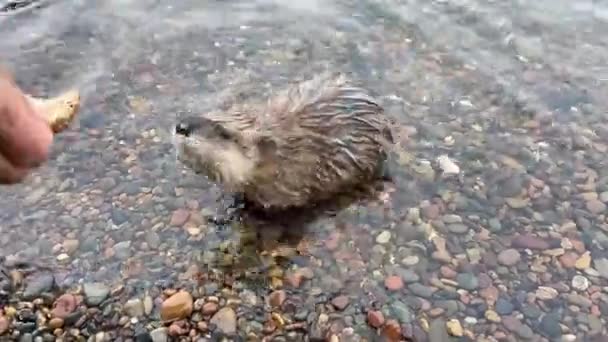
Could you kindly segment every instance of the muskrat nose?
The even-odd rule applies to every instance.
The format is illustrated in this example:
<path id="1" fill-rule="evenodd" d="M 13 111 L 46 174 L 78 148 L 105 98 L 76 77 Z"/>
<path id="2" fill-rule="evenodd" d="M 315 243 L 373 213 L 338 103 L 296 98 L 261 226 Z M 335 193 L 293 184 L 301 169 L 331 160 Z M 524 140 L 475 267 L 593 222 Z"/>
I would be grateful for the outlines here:
<path id="1" fill-rule="evenodd" d="M 181 135 L 188 137 L 191 132 L 191 125 L 185 122 L 179 122 L 175 127 L 175 133 Z"/>

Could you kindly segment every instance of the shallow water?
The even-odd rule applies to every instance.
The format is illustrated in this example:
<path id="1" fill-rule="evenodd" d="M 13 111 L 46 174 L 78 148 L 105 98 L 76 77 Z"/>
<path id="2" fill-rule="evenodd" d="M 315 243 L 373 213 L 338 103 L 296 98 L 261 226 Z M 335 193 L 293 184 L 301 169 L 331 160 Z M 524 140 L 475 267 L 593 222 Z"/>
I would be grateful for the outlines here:
<path id="1" fill-rule="evenodd" d="M 483 312 L 496 306 L 482 295 L 482 288 L 498 287 L 501 298 L 517 307 L 502 316 L 524 312 L 521 298 L 543 286 L 559 288 L 560 296 L 548 303 L 534 298 L 530 304 L 547 313 L 557 309 L 565 327 L 562 332 L 582 339 L 602 332 L 608 313 L 608 272 L 600 261 L 607 257 L 608 240 L 604 202 L 608 201 L 606 98 L 608 91 L 608 5 L 598 1 L 367 0 L 303 1 L 213 1 L 115 0 L 101 1 L 44 1 L 0 16 L 0 60 L 12 69 L 20 85 L 31 94 L 47 96 L 76 85 L 83 97 L 79 120 L 56 140 L 51 161 L 21 185 L 2 188 L 0 219 L 0 255 L 52 265 L 59 285 L 68 287 L 80 282 L 100 281 L 111 285 L 126 284 L 132 297 L 154 288 L 175 286 L 197 288 L 201 277 L 238 272 L 235 288 L 251 290 L 263 298 L 278 283 L 246 273 L 266 266 L 275 277 L 304 265 L 314 269 L 314 277 L 290 293 L 306 317 L 314 316 L 316 305 L 341 294 L 349 296 L 351 305 L 339 313 L 344 325 L 365 336 L 375 330 L 365 324 L 365 312 L 373 307 L 398 320 L 404 330 L 419 331 L 431 308 L 458 305 L 455 313 L 444 307 L 444 319 L 474 317 L 479 324 L 461 324 L 476 337 L 521 333 L 504 323 L 487 322 Z M 396 180 L 374 201 L 354 205 L 336 215 L 286 229 L 300 232 L 295 242 L 286 242 L 287 263 L 243 247 L 252 227 L 216 226 L 203 219 L 216 211 L 221 190 L 177 163 L 170 132 L 179 114 L 206 111 L 237 95 L 261 97 L 276 88 L 327 69 L 351 71 L 376 92 L 397 124 L 398 145 L 393 157 Z M 582 306 L 566 301 L 575 274 L 587 276 L 593 287 L 576 293 L 592 297 L 592 306 Z M 512 241 L 517 234 L 536 234 L 546 248 L 565 248 L 556 256 Z M 590 250 L 593 261 L 587 269 L 568 268 L 560 257 L 569 253 L 581 255 Z M 445 154 L 460 167 L 459 175 L 444 175 L 435 160 Z M 262 229 L 262 249 L 274 251 L 281 231 Z M 497 256 L 513 245 L 522 259 L 513 266 L 503 264 Z M 522 322 L 547 338 L 557 338 L 541 328 L 543 319 L 524 316 Z M 407 284 L 398 292 L 386 291 L 385 278 L 398 274 Z M 579 316 L 593 312 L 595 306 L 602 314 L 600 332 Z M 79 240 L 76 250 L 66 250 L 65 240 Z M 396 303 L 407 303 L 409 316 L 394 307 Z M 435 291 L 431 294 L 416 292 L 421 284 Z M 476 278 L 477 286 L 466 286 L 464 277 Z M 575 249 L 570 241 L 583 241 L 582 249 Z"/>

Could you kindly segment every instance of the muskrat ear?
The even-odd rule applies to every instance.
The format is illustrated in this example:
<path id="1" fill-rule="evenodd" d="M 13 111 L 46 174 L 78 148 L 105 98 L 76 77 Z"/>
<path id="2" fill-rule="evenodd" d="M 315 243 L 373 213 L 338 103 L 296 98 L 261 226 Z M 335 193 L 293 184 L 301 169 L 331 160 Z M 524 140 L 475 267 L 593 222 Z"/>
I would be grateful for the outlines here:
<path id="1" fill-rule="evenodd" d="M 263 159 L 264 158 L 272 157 L 276 154 L 277 145 L 273 138 L 272 138 L 268 136 L 261 136 L 256 139 L 256 145 L 259 152 Z"/>

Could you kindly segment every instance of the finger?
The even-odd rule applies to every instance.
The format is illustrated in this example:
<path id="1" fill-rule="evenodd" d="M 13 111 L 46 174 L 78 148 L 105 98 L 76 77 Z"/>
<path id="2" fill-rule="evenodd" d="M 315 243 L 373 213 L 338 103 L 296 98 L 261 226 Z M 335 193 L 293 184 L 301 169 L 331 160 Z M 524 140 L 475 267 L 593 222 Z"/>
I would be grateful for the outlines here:
<path id="1" fill-rule="evenodd" d="M 6 185 L 9 184 L 15 184 L 20 182 L 24 180 L 28 173 L 26 169 L 15 167 L 7 160 L 0 155 L 0 184 Z"/>
<path id="2" fill-rule="evenodd" d="M 38 115 L 27 101 L 23 94 L 18 88 L 0 80 L 0 152 L 12 164 L 21 167 L 33 167 L 39 165 L 47 160 L 51 143 L 52 145 L 53 135 L 48 124 Z"/>

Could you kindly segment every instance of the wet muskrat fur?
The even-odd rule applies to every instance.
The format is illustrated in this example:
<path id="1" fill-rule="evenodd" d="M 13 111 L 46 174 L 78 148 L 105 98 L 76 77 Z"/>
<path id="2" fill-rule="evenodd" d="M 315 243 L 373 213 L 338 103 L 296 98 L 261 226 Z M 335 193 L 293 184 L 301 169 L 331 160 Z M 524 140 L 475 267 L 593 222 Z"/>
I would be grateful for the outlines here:
<path id="1" fill-rule="evenodd" d="M 265 210 L 280 210 L 306 207 L 388 176 L 385 167 L 389 144 L 394 143 L 389 120 L 380 104 L 362 87 L 341 73 L 325 73 L 316 77 L 290 86 L 264 103 L 251 103 L 235 105 L 224 111 L 216 111 L 184 118 L 174 126 L 178 159 L 190 168 L 222 186 L 226 192 L 239 195 L 246 203 Z"/>

